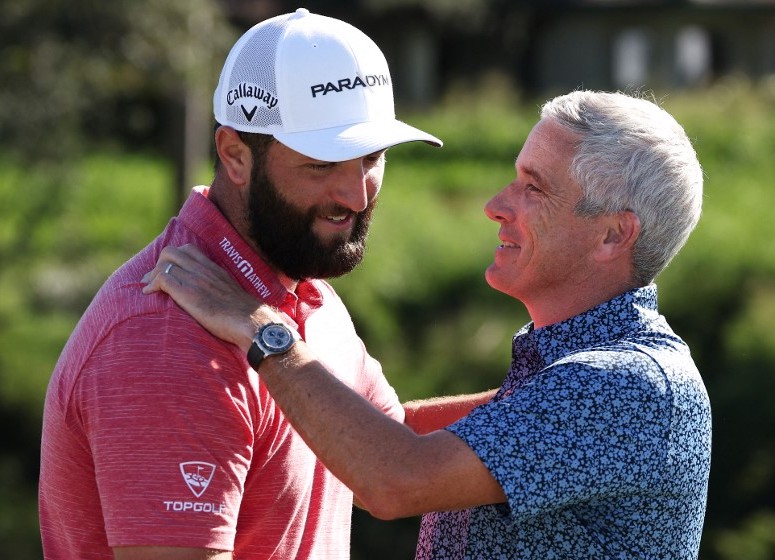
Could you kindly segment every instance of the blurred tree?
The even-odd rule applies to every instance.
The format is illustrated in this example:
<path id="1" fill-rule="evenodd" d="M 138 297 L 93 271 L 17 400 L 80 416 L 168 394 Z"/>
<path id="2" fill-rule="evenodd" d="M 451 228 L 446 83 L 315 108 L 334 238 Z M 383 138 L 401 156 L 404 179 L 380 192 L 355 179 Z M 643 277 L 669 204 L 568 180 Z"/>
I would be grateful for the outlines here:
<path id="1" fill-rule="evenodd" d="M 0 363 L 0 418 L 4 426 L 14 426 L 0 448 L 0 550 L 18 560 L 40 558 L 36 506 L 41 406 L 38 393 L 27 391 L 39 354 L 58 353 L 62 341 L 51 335 L 52 325 L 62 322 L 61 315 L 40 307 L 39 292 L 33 288 L 43 266 L 89 270 L 92 277 L 105 278 L 101 266 L 87 266 L 99 256 L 82 252 L 77 242 L 42 263 L 36 245 L 60 215 L 74 186 L 80 183 L 78 162 L 92 148 L 114 142 L 133 141 L 176 158 L 178 173 L 175 199 L 180 199 L 180 184 L 191 181 L 192 169 L 208 157 L 210 127 L 208 99 L 233 33 L 215 0 L 111 0 L 0 0 L 0 159 L 21 172 L 3 178 L 0 205 L 10 210 L 0 229 L 0 288 L 4 294 L 0 304 L 0 340 L 4 348 L 24 342 L 35 350 L 26 354 L 22 364 L 4 356 Z M 80 280 L 76 290 L 92 290 L 92 282 Z M 67 232 L 58 231 L 59 238 L 67 239 Z M 160 141 L 169 130 L 169 143 Z"/>
<path id="2" fill-rule="evenodd" d="M 39 165 L 60 166 L 82 153 L 91 142 L 119 136 L 125 139 L 135 138 L 145 142 L 152 138 L 154 131 L 169 130 L 168 145 L 154 145 L 177 157 L 187 156 L 180 175 L 188 178 L 192 165 L 200 164 L 207 157 L 209 118 L 208 100 L 217 79 L 217 71 L 235 35 L 216 0 L 117 0 L 110 2 L 95 0 L 0 0 L 0 75 L 3 85 L 0 95 L 0 136 L 7 152 Z"/>

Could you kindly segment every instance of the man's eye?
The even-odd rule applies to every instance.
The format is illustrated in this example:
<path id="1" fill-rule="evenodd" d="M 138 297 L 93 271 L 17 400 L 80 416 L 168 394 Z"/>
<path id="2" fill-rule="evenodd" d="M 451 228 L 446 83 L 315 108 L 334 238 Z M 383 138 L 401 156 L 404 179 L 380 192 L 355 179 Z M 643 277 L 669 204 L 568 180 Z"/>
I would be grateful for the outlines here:
<path id="1" fill-rule="evenodd" d="M 309 168 L 315 171 L 323 171 L 332 168 L 334 164 L 332 163 L 316 163 L 312 164 L 309 164 Z"/>
<path id="2" fill-rule="evenodd" d="M 364 159 L 368 162 L 372 164 L 376 164 L 386 159 L 384 150 L 383 152 L 376 153 L 368 155 Z"/>

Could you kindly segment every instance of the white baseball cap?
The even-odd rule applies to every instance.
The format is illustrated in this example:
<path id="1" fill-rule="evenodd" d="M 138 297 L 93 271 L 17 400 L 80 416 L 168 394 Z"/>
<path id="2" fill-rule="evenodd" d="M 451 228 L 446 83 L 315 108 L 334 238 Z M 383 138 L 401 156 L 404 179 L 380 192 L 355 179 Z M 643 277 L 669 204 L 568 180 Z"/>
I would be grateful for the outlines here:
<path id="1" fill-rule="evenodd" d="M 358 158 L 404 142 L 421 141 L 440 147 L 443 143 L 434 136 L 396 120 L 391 79 L 384 55 L 370 38 L 352 25 L 336 19 L 310 13 L 307 9 L 299 8 L 296 12 L 275 17 L 255 25 L 238 40 L 227 57 L 214 96 L 214 115 L 217 122 L 240 131 L 272 135 L 284 145 L 311 158 L 333 162 Z"/>

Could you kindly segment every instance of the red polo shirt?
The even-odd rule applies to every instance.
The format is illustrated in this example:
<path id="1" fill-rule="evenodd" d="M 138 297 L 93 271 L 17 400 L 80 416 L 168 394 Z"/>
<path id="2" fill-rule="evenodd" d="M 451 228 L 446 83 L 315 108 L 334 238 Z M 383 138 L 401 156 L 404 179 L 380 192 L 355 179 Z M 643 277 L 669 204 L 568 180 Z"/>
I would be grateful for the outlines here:
<path id="1" fill-rule="evenodd" d="M 403 409 L 376 361 L 368 355 L 341 300 L 326 282 L 318 280 L 300 282 L 295 294 L 287 291 L 266 264 L 244 242 L 207 197 L 207 189 L 199 187 L 159 237 L 112 275 L 84 314 L 63 351 L 50 382 L 44 410 L 40 486 L 41 533 L 46 559 L 112 558 L 111 546 L 177 546 L 233 550 L 236 558 L 348 558 L 352 494 L 321 465 L 286 420 L 239 348 L 214 338 L 164 294 L 142 295 L 140 279 L 153 267 L 163 246 L 192 243 L 229 272 L 245 289 L 281 309 L 294 321 L 308 344 L 339 378 L 390 416 L 403 421 Z"/>

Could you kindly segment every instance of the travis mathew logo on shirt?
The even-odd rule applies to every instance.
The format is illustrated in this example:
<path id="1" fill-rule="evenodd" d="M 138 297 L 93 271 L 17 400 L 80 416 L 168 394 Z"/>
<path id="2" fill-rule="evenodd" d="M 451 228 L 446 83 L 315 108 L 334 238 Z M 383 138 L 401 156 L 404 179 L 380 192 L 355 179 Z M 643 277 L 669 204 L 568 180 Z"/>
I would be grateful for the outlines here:
<path id="1" fill-rule="evenodd" d="M 224 237 L 219 244 L 222 249 L 228 258 L 236 265 L 236 269 L 248 280 L 262 298 L 267 299 L 271 296 L 271 291 L 254 271 L 254 267 L 246 258 L 242 257 L 240 253 L 228 239 Z"/>

